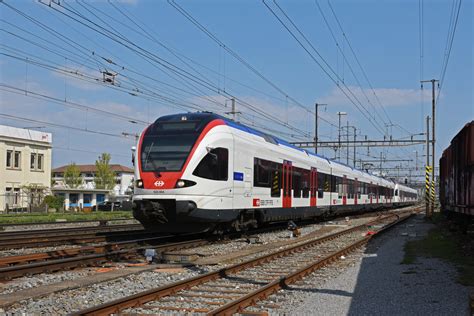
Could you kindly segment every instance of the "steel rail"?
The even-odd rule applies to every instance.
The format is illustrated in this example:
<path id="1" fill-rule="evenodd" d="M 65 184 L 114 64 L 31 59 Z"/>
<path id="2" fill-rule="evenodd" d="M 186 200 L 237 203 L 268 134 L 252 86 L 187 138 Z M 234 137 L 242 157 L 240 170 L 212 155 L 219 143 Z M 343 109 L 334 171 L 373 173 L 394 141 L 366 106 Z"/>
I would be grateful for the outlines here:
<path id="1" fill-rule="evenodd" d="M 116 218 L 118 219 L 100 220 L 85 220 L 71 221 L 67 221 L 61 222 L 63 221 L 55 222 L 41 222 L 19 223 L 0 223 L 0 227 L 19 226 L 45 225 L 60 225 L 76 223 L 99 223 L 99 226 L 107 226 L 106 223 L 109 222 L 122 221 L 126 221 L 135 220 L 132 218 Z M 13 215 L 10 216 L 12 217 L 17 216 L 17 214 Z M 40 213 L 38 216 L 41 215 Z"/>
<path id="2" fill-rule="evenodd" d="M 311 247 L 335 239 L 339 237 L 358 230 L 362 230 L 381 221 L 398 215 L 394 214 L 390 214 L 364 224 L 316 239 L 304 242 L 304 243 L 297 245 L 237 264 L 188 279 L 138 293 L 137 294 L 122 298 L 73 313 L 69 315 L 107 315 L 119 312 L 127 308 L 136 307 L 144 304 L 150 301 L 156 300 L 166 296 L 172 295 L 182 290 L 188 289 L 195 286 L 233 274 L 245 269 L 294 253 L 301 249 Z"/>
<path id="3" fill-rule="evenodd" d="M 99 253 L 81 255 L 77 255 L 73 257 L 46 261 L 28 264 L 22 264 L 1 268 L 0 269 L 0 280 L 9 280 L 13 278 L 47 272 L 51 272 L 79 267 L 83 267 L 105 261 L 120 258 L 125 258 L 130 257 L 146 249 L 150 249 L 152 248 L 160 252 L 184 249 L 204 245 L 210 242 L 210 241 L 202 239 L 195 240 L 176 242 L 155 246 L 150 246 L 110 251 Z"/>
<path id="4" fill-rule="evenodd" d="M 122 230 L 143 228 L 142 224 L 122 224 L 118 225 L 98 226 L 73 227 L 67 228 L 57 228 L 45 229 L 22 231 L 8 231 L 0 232 L 0 240 L 8 239 L 14 236 L 21 237 L 25 237 L 44 236 L 55 235 L 53 236 L 68 234 L 70 235 L 77 232 L 82 234 L 87 233 L 97 233 Z"/>
<path id="5" fill-rule="evenodd" d="M 75 245 L 80 244 L 106 242 L 116 242 L 114 243 L 126 242 L 132 238 L 141 238 L 143 239 L 148 236 L 154 236 L 150 239 L 156 238 L 158 233 L 156 231 L 136 230 L 122 230 L 119 231 L 101 234 L 87 233 L 82 235 L 78 234 L 59 236 L 53 236 L 41 238 L 33 238 L 29 239 L 23 237 L 18 239 L 4 240 L 0 240 L 0 250 L 20 248 L 45 247 L 58 245 L 73 244 Z"/>
<path id="6" fill-rule="evenodd" d="M 285 288 L 317 270 L 322 268 L 338 260 L 341 256 L 345 255 L 366 244 L 375 236 L 387 230 L 412 216 L 414 214 L 409 214 L 409 215 L 402 217 L 378 230 L 375 235 L 369 235 L 338 251 L 317 261 L 299 269 L 264 286 L 250 293 L 209 312 L 206 314 L 216 316 L 231 315 L 239 312 L 243 312 L 245 308 L 254 305 L 257 301 L 264 300 L 281 289 Z"/>

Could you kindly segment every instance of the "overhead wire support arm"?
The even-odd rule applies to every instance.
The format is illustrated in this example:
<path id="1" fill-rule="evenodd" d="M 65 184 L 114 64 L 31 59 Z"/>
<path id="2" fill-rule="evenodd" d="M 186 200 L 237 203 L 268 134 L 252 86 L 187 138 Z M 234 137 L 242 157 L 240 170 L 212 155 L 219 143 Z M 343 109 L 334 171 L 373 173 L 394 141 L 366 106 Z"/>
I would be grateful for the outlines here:
<path id="1" fill-rule="evenodd" d="M 344 141 L 321 141 L 316 145 L 320 148 L 333 148 L 349 146 L 364 147 L 396 147 L 405 146 L 418 145 L 425 144 L 426 140 L 422 139 L 388 139 L 384 140 L 360 140 L 352 141 L 354 140 Z M 306 141 L 307 142 L 292 142 L 291 144 L 301 148 L 314 148 L 315 145 L 314 142 Z"/>

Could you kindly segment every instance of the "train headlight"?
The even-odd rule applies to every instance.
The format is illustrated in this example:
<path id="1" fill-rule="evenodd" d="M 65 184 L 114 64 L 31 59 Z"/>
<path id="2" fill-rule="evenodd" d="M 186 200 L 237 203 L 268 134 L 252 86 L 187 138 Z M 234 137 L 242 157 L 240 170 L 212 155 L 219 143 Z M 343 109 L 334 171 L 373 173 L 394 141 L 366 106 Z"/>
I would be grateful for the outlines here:
<path id="1" fill-rule="evenodd" d="M 139 188 L 143 188 L 144 186 L 143 181 L 140 179 L 136 181 L 136 187 Z"/>
<path id="2" fill-rule="evenodd" d="M 196 184 L 196 182 L 188 180 L 180 179 L 176 182 L 175 188 L 181 188 L 188 187 L 192 186 Z"/>

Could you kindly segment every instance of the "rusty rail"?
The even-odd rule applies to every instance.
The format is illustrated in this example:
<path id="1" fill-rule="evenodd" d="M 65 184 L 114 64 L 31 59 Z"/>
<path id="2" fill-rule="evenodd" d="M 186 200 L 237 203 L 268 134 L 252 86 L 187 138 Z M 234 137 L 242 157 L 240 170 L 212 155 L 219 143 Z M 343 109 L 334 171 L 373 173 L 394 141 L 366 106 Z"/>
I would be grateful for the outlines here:
<path id="1" fill-rule="evenodd" d="M 329 241 L 349 233 L 359 230 L 364 230 L 369 226 L 391 217 L 398 216 L 394 214 L 388 214 L 368 223 L 361 225 L 317 239 L 308 241 L 279 251 L 224 268 L 188 279 L 160 287 L 152 289 L 130 296 L 122 298 L 96 306 L 73 313 L 70 315 L 107 315 L 119 312 L 127 308 L 136 307 L 140 306 L 148 302 L 159 299 L 166 296 L 172 295 L 182 290 L 188 289 L 216 279 L 223 278 L 231 274 L 234 274 L 240 271 L 272 260 L 298 251 L 305 248 L 312 247 L 321 243 Z M 358 241 L 357 245 L 353 245 L 350 249 L 357 247 L 368 241 L 371 238 L 367 236 L 362 240 Z M 283 281 L 281 279 L 265 286 L 271 288 L 271 284 L 279 284 Z M 249 302 L 255 301 L 255 298 L 245 298 L 244 301 Z M 288 282 L 298 277 L 296 275 L 288 278 Z M 324 262 L 329 262 L 336 259 L 328 259 Z M 301 275 L 309 274 L 304 271 Z M 347 249 L 342 250 L 349 251 Z"/>
<path id="2" fill-rule="evenodd" d="M 104 261 L 122 258 L 129 258 L 146 249 L 151 248 L 155 249 L 160 252 L 190 248 L 210 243 L 208 240 L 200 239 L 191 240 L 176 242 L 171 242 L 156 246 L 147 246 L 135 247 L 127 249 L 120 249 L 114 245 L 95 247 L 87 247 L 88 252 L 81 248 L 73 249 L 69 249 L 68 252 L 61 251 L 57 251 L 52 254 L 47 253 L 18 256 L 0 259 L 0 263 L 6 264 L 8 263 L 12 265 L 0 268 L 0 280 L 9 280 L 13 278 L 47 272 L 51 272 L 96 264 Z M 14 263 L 16 261 L 28 262 L 28 260 L 46 260 L 44 261 L 25 264 Z M 61 256 L 70 256 L 66 258 L 55 259 L 54 255 Z M 125 242 L 129 244 L 132 242 Z"/>
<path id="3" fill-rule="evenodd" d="M 31 247 L 50 246 L 68 244 L 79 244 L 95 242 L 103 242 L 109 240 L 125 240 L 130 234 L 137 235 L 156 234 L 156 232 L 151 232 L 145 231 L 141 225 L 132 224 L 134 225 L 116 225 L 116 227 L 110 226 L 78 229 L 71 229 L 71 232 L 66 229 L 55 229 L 23 232 L 6 232 L 0 234 L 0 250 L 19 248 Z"/>
<path id="4" fill-rule="evenodd" d="M 414 214 L 409 214 L 408 216 L 402 217 L 391 223 L 385 226 L 374 235 L 370 235 L 326 257 L 319 260 L 288 275 L 272 282 L 238 299 L 224 305 L 207 313 L 207 315 L 231 315 L 238 312 L 242 312 L 245 308 L 255 304 L 256 301 L 263 300 L 280 290 L 310 274 L 319 269 L 337 260 L 342 256 L 347 254 L 369 242 L 376 235 L 389 229 L 395 225 L 411 217 Z"/>

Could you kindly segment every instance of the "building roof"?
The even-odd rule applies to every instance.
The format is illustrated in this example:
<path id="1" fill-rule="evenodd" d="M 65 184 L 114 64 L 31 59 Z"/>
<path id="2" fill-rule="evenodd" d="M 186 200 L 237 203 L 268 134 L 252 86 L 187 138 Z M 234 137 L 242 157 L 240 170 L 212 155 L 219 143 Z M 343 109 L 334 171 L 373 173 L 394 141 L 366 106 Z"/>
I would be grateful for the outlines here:
<path id="1" fill-rule="evenodd" d="M 120 173 L 134 173 L 134 170 L 128 167 L 118 164 L 111 164 L 109 165 L 112 171 Z M 90 172 L 92 173 L 97 171 L 96 165 L 94 164 L 89 164 L 85 165 L 76 165 L 79 169 L 81 173 L 85 173 Z M 68 166 L 69 165 L 67 165 L 56 168 L 55 168 L 51 171 L 54 173 L 61 173 L 65 172 L 65 171 Z"/>
<path id="2" fill-rule="evenodd" d="M 58 187 L 54 187 L 50 190 L 54 193 L 68 192 L 71 193 L 79 192 L 84 193 L 108 193 L 112 190 L 104 189 L 96 189 L 76 188 L 72 188 Z"/>
<path id="3" fill-rule="evenodd" d="M 5 138 L 10 138 L 18 140 L 38 142 L 43 143 L 46 145 L 51 145 L 52 141 L 52 134 L 45 132 L 32 130 L 3 125 L 0 125 L 0 137 Z"/>

